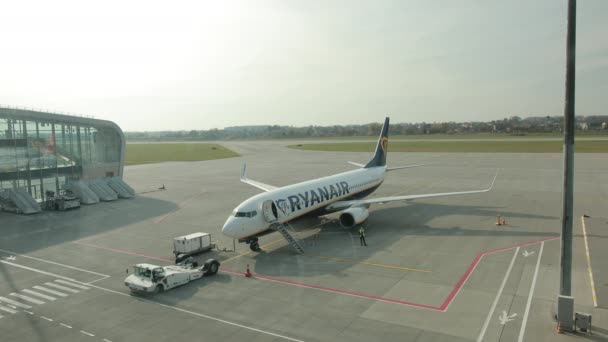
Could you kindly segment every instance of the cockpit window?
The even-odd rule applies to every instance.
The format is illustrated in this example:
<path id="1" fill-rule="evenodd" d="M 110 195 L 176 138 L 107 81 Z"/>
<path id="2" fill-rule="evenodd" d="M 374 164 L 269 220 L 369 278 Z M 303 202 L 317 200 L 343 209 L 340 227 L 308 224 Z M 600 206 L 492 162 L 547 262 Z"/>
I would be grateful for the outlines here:
<path id="1" fill-rule="evenodd" d="M 253 217 L 257 215 L 257 211 L 241 212 L 239 212 L 237 211 L 234 216 L 237 217 L 249 217 L 249 218 Z"/>

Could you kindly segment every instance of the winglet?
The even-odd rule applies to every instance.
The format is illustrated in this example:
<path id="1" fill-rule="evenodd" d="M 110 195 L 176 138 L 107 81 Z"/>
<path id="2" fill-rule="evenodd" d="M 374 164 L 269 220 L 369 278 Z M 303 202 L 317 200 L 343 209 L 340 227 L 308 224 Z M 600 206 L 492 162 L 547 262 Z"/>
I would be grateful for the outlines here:
<path id="1" fill-rule="evenodd" d="M 490 186 L 486 191 L 488 191 L 492 190 L 493 187 L 496 179 L 497 179 L 498 173 L 499 173 L 499 169 L 497 167 L 495 175 L 492 182 Z"/>
<path id="2" fill-rule="evenodd" d="M 267 184 L 252 180 L 248 179 L 247 176 L 246 165 L 246 161 L 243 165 L 240 181 L 246 183 L 263 190 L 266 191 L 271 191 L 277 188 L 277 187 Z"/>
<path id="3" fill-rule="evenodd" d="M 246 172 L 246 162 L 244 162 L 240 180 L 245 180 L 247 179 Z"/>

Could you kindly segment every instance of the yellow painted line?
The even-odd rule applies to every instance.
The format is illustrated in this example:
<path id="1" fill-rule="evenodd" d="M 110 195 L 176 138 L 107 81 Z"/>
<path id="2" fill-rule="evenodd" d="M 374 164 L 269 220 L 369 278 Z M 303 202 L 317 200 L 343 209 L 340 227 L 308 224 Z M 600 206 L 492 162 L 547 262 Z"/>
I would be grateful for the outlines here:
<path id="1" fill-rule="evenodd" d="M 585 245 L 588 270 L 590 280 L 590 284 L 592 292 L 592 297 L 594 305 L 594 307 L 598 307 L 597 300 L 596 292 L 595 290 L 593 274 L 591 264 L 587 238 L 586 227 L 585 223 L 584 216 L 581 217 L 582 223 L 582 227 Z"/>
<path id="2" fill-rule="evenodd" d="M 358 260 L 347 259 L 341 258 L 331 257 L 316 255 L 304 254 L 304 255 L 317 258 L 331 260 L 356 264 L 360 264 L 379 267 L 386 268 L 403 270 L 404 271 L 409 271 L 429 273 L 431 270 L 418 269 L 391 265 L 382 264 L 374 263 Z"/>

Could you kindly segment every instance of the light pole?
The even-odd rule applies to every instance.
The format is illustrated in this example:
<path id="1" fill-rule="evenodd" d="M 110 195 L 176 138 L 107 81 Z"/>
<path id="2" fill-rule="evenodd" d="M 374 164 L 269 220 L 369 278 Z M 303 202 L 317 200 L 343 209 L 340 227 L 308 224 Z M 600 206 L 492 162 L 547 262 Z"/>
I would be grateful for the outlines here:
<path id="1" fill-rule="evenodd" d="M 574 299 L 571 295 L 572 242 L 573 230 L 573 182 L 574 148 L 575 102 L 575 59 L 576 25 L 576 0 L 568 0 L 567 27 L 567 43 L 566 50 L 567 54 L 566 67 L 564 122 L 564 159 L 562 228 L 561 235 L 560 280 L 560 291 L 557 301 L 557 320 L 561 327 L 568 330 L 572 330 L 573 320 Z"/>

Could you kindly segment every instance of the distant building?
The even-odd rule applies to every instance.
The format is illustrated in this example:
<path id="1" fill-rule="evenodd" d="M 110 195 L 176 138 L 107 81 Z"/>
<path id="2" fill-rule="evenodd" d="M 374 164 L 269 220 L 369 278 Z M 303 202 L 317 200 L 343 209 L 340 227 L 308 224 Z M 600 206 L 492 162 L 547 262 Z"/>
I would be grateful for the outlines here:
<path id="1" fill-rule="evenodd" d="M 30 110 L 0 107 L 0 191 L 23 189 L 37 202 L 44 202 L 46 191 L 58 192 L 70 180 L 87 180 L 106 177 L 118 176 L 122 177 L 125 158 L 125 140 L 122 130 L 114 123 L 109 121 Z"/>

